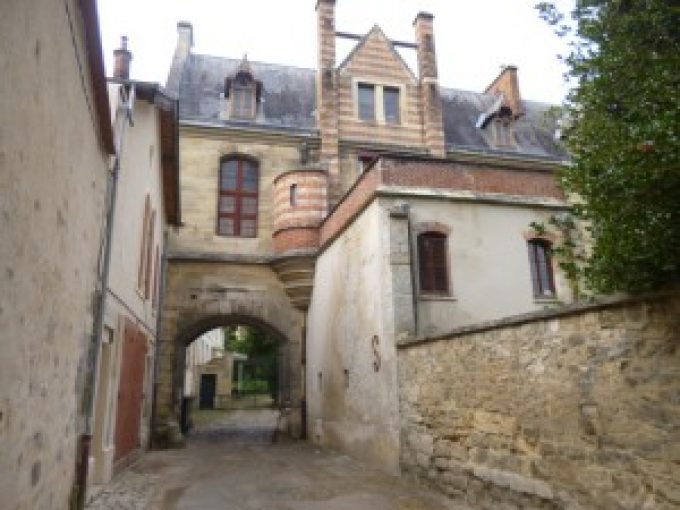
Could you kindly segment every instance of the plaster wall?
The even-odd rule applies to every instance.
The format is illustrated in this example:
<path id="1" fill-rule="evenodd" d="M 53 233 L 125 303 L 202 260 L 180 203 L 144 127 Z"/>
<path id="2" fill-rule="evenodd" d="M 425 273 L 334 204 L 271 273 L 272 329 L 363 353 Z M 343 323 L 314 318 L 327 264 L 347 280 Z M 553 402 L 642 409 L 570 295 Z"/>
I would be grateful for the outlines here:
<path id="1" fill-rule="evenodd" d="M 81 402 L 87 366 L 87 350 L 91 340 L 92 317 L 109 160 L 100 145 L 79 5 L 77 1 L 45 2 L 34 0 L 10 0 L 3 2 L 0 23 L 0 144 L 0 279 L 0 419 L 0 506 L 10 510 L 67 509 L 74 479 L 77 438 L 83 430 Z"/>
<path id="2" fill-rule="evenodd" d="M 273 254 L 274 250 L 272 237 L 274 221 L 274 178 L 281 173 L 299 168 L 299 157 L 298 147 L 302 140 L 279 141 L 262 139 L 254 141 L 234 135 L 227 138 L 214 133 L 197 132 L 185 127 L 180 129 L 180 155 L 183 227 L 169 232 L 169 248 L 172 252 L 253 255 Z M 241 154 L 253 157 L 259 162 L 259 193 L 257 227 L 257 238 L 220 236 L 216 234 L 218 187 L 220 157 L 230 154 Z"/>
<path id="3" fill-rule="evenodd" d="M 534 221 L 546 223 L 555 210 L 534 205 L 513 205 L 491 204 L 480 201 L 457 201 L 434 198 L 384 198 L 380 201 L 388 208 L 404 203 L 409 204 L 412 233 L 412 252 L 417 283 L 417 234 L 432 223 L 450 230 L 448 240 L 450 296 L 436 297 L 418 294 L 418 336 L 442 333 L 458 327 L 540 309 L 571 301 L 570 291 L 555 259 L 553 263 L 557 293 L 555 300 L 536 299 L 533 294 L 526 235 L 531 232 L 530 223 Z"/>
<path id="4" fill-rule="evenodd" d="M 356 220 L 351 226 L 317 258 L 315 283 L 308 315 L 307 344 L 307 388 L 309 437 L 313 442 L 328 447 L 341 449 L 392 472 L 398 471 L 398 422 L 395 339 L 389 246 L 390 217 L 375 201 Z M 380 340 L 376 347 L 371 341 L 375 335 Z M 379 359 L 379 370 L 375 370 L 376 352 Z"/>

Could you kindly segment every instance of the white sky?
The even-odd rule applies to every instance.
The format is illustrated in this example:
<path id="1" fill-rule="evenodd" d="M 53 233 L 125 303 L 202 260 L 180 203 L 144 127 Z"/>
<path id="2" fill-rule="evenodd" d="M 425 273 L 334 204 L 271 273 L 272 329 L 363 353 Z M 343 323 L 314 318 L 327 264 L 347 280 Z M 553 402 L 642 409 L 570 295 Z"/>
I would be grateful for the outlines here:
<path id="1" fill-rule="evenodd" d="M 561 102 L 566 92 L 562 77 L 565 68 L 557 59 L 557 55 L 566 53 L 566 46 L 540 18 L 533 6 L 539 0 L 336 0 L 336 30 L 364 34 L 377 22 L 390 39 L 413 42 L 414 38 L 413 20 L 419 11 L 431 12 L 435 17 L 435 39 L 441 85 L 461 89 L 482 91 L 498 73 L 501 65 L 513 64 L 518 67 L 522 98 L 557 103 Z M 102 39 L 106 61 L 107 74 L 112 75 L 112 51 L 118 47 L 121 35 L 127 35 L 132 53 L 131 78 L 164 84 L 177 39 L 176 23 L 180 20 L 192 22 L 194 29 L 194 52 L 237 58 L 247 52 L 249 60 L 315 68 L 317 56 L 315 0 L 98 0 Z M 338 39 L 338 63 L 355 42 Z M 402 50 L 408 64 L 415 68 L 415 58 L 413 50 Z M 575 0 L 557 0 L 557 6 L 570 7 Z"/>

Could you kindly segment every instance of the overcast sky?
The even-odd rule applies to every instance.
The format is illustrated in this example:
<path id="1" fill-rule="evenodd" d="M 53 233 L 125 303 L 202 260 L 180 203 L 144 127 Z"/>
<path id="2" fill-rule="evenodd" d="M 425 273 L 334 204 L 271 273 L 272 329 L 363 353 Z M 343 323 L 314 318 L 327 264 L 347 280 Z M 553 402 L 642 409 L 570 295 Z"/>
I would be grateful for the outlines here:
<path id="1" fill-rule="evenodd" d="M 390 39 L 414 41 L 413 19 L 420 10 L 430 12 L 435 15 L 435 37 L 441 85 L 480 92 L 493 80 L 502 65 L 513 64 L 519 68 L 520 87 L 523 98 L 555 103 L 561 102 L 566 92 L 562 77 L 564 70 L 556 55 L 566 53 L 566 46 L 538 16 L 533 6 L 539 0 L 336 0 L 336 30 L 364 34 L 377 22 Z M 247 53 L 249 60 L 315 68 L 317 56 L 315 8 L 316 0 L 98 0 L 101 30 L 108 75 L 112 72 L 112 51 L 118 47 L 121 35 L 127 35 L 132 53 L 131 78 L 165 83 L 177 36 L 176 24 L 180 19 L 192 22 L 194 29 L 194 52 L 238 58 Z M 338 63 L 350 51 L 353 42 L 338 40 Z M 416 64 L 413 50 L 402 50 L 402 54 L 411 67 Z M 558 0 L 557 5 L 569 7 L 574 0 Z"/>

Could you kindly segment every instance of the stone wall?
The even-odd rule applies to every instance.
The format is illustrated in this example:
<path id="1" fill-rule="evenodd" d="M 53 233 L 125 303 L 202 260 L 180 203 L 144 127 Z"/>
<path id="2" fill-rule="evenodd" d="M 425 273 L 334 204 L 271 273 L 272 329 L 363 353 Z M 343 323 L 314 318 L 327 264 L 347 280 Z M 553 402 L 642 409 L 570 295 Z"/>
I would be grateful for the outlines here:
<path id="1" fill-rule="evenodd" d="M 401 344 L 399 351 L 399 378 L 401 422 L 401 463 L 403 471 L 479 508 L 552 508 L 663 509 L 680 507 L 680 303 L 680 293 L 635 300 L 613 300 L 606 304 L 568 307 L 558 312 L 541 312 L 462 330 L 447 336 Z"/>
<path id="2" fill-rule="evenodd" d="M 83 428 L 81 399 L 87 371 L 87 349 L 90 344 L 99 252 L 104 216 L 108 155 L 102 151 L 98 135 L 99 125 L 87 57 L 94 47 L 86 48 L 82 7 L 90 2 L 45 2 L 34 0 L 4 0 L 0 20 L 0 119 L 0 246 L 0 456 L 0 507 L 8 510 L 67 509 L 75 473 L 77 439 Z"/>

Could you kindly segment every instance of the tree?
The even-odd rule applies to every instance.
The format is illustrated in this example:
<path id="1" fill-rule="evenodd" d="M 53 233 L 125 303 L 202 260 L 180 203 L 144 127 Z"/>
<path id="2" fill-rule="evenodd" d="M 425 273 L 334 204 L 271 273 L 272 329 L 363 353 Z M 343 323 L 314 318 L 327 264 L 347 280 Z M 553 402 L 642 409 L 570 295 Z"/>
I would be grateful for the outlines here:
<path id="1" fill-rule="evenodd" d="M 577 0 L 569 18 L 557 10 L 553 4 L 544 2 L 537 5 L 542 17 L 556 27 L 559 35 L 571 38 L 571 52 L 565 59 L 573 88 L 566 101 L 564 140 L 572 156 L 571 163 L 561 177 L 565 191 L 579 197 L 574 213 L 586 222 L 593 239 L 592 251 L 582 267 L 585 283 L 597 292 L 650 290 L 676 284 L 680 279 L 680 65 L 680 8 L 675 0 Z"/>

